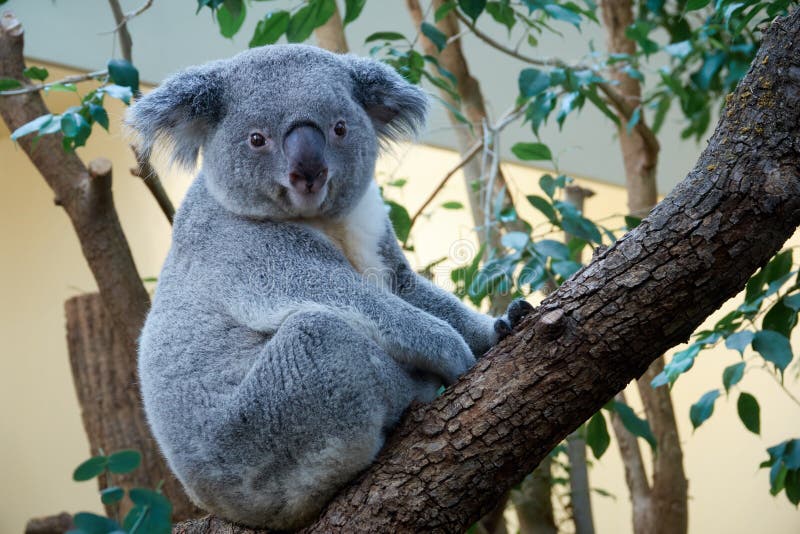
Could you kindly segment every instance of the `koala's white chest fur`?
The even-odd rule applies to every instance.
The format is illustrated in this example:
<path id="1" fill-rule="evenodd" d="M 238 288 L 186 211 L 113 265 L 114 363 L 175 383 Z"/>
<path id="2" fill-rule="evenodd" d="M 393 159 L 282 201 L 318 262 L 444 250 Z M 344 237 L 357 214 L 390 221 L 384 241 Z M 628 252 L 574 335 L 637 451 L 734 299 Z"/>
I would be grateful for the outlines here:
<path id="1" fill-rule="evenodd" d="M 360 273 L 374 274 L 381 278 L 386 268 L 380 254 L 380 244 L 386 233 L 386 211 L 377 184 L 373 182 L 365 194 L 354 209 L 346 216 L 337 220 L 328 219 L 308 221 L 309 225 L 324 234 L 336 247 L 340 249 L 353 267 Z"/>

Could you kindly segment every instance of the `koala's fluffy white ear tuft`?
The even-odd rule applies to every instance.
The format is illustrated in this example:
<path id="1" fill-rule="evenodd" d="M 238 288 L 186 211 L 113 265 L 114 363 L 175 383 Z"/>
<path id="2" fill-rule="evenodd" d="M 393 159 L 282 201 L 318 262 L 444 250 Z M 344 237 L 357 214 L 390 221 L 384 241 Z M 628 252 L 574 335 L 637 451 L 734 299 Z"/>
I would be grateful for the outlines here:
<path id="1" fill-rule="evenodd" d="M 149 157 L 156 141 L 165 141 L 171 153 L 171 161 L 189 169 L 195 166 L 199 151 L 211 130 L 224 114 L 224 84 L 219 65 L 213 63 L 203 66 L 189 69 L 169 77 L 157 88 L 133 104 L 127 112 L 125 123 L 136 132 L 138 149 L 145 155 Z"/>
<path id="2" fill-rule="evenodd" d="M 354 97 L 363 106 L 373 123 L 380 138 L 385 141 L 395 141 L 417 136 L 423 128 L 428 108 L 428 98 L 420 88 L 409 83 L 393 69 L 389 66 L 376 60 L 361 58 L 354 56 L 345 56 L 349 64 L 354 86 Z"/>

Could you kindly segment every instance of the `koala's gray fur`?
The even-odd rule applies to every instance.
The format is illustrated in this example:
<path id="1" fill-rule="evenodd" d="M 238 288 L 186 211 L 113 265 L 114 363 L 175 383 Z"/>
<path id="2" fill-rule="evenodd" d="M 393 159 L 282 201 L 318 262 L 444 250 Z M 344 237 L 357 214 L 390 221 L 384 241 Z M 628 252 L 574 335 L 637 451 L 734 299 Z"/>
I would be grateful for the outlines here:
<path id="1" fill-rule="evenodd" d="M 372 176 L 380 142 L 416 134 L 425 119 L 426 97 L 387 66 L 371 60 L 335 55 L 307 45 L 262 47 L 174 75 L 132 106 L 126 121 L 139 135 L 140 147 L 148 154 L 157 140 L 170 144 L 175 162 L 192 168 L 202 148 L 202 166 L 175 219 L 173 241 L 140 342 L 139 374 L 146 413 L 155 436 L 170 465 L 190 495 L 203 508 L 245 525 L 291 530 L 311 521 L 337 489 L 374 461 L 388 431 L 413 400 L 431 401 L 440 385 L 452 383 L 498 340 L 493 318 L 474 312 L 412 271 L 399 248 Z M 299 123 L 321 132 L 329 178 L 318 198 L 295 194 L 287 181 L 289 166 L 282 147 L 284 136 Z M 264 133 L 268 144 L 256 149 L 248 141 L 253 131 Z M 339 120 L 348 126 L 343 139 L 331 133 Z"/>

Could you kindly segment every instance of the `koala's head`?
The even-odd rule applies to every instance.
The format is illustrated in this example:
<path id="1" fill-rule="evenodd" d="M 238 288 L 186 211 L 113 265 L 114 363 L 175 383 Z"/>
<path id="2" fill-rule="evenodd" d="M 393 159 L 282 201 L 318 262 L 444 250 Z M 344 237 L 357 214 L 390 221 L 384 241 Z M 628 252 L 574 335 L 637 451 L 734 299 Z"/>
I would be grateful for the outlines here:
<path id="1" fill-rule="evenodd" d="M 227 60 L 218 61 L 177 73 L 132 106 L 125 121 L 138 133 L 140 149 L 148 156 L 157 141 L 167 142 L 174 162 L 192 169 L 202 148 L 202 170 L 211 194 L 226 208 L 242 216 L 282 220 L 303 217 L 339 216 L 346 213 L 362 197 L 372 179 L 377 152 L 381 143 L 417 134 L 423 124 L 428 102 L 421 90 L 408 83 L 391 68 L 379 62 L 352 56 L 336 55 L 314 47 L 301 45 L 275 45 L 249 50 Z"/>

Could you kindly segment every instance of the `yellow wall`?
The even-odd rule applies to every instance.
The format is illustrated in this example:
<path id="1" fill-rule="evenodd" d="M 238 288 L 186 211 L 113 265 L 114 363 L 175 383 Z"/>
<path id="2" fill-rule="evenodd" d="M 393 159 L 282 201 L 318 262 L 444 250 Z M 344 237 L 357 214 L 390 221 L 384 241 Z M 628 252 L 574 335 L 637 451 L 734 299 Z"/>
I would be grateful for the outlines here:
<path id="1" fill-rule="evenodd" d="M 0 240 L 3 257 L 0 263 L 0 336 L 2 351 L 0 364 L 0 533 L 20 532 L 27 518 L 63 511 L 100 510 L 93 483 L 73 483 L 70 478 L 73 467 L 88 456 L 88 447 L 72 385 L 66 350 L 62 304 L 66 298 L 96 288 L 64 211 L 53 206 L 51 192 L 25 156 L 8 138 L 8 132 L 0 127 Z M 777 391 L 767 374 L 748 374 L 743 385 L 757 396 L 762 406 L 762 437 L 746 432 L 736 417 L 735 403 L 718 400 L 715 417 L 693 434 L 688 421 L 688 407 L 704 392 L 720 385 L 720 370 L 736 360 L 736 356 L 724 350 L 701 355 L 694 370 L 676 384 L 674 396 L 690 483 L 690 524 L 692 532 L 800 532 L 800 515 L 783 497 L 770 498 L 766 471 L 757 469 L 767 446 L 800 434 L 800 408 Z M 126 170 L 134 163 L 129 150 L 119 132 L 123 106 L 111 105 L 111 135 L 98 130 L 79 153 L 85 162 L 102 155 L 114 161 L 114 194 L 120 216 L 142 277 L 156 276 L 169 246 L 169 227 L 144 186 Z M 398 148 L 379 163 L 379 182 L 394 177 L 407 177 L 410 183 L 402 190 L 387 188 L 390 195 L 413 209 L 420 204 L 442 176 L 458 161 L 458 156 L 448 151 L 419 146 Z M 593 496 L 598 533 L 630 532 L 630 507 L 616 447 L 613 441 L 608 453 L 590 472 L 592 485 L 616 494 L 616 500 Z M 430 217 L 419 220 L 412 259 L 418 266 L 463 249 L 462 239 L 473 239 L 467 212 L 438 210 Z M 624 190 L 584 179 L 580 183 L 598 192 L 587 204 L 587 215 L 596 219 L 624 212 Z M 515 195 L 536 193 L 538 172 L 510 164 L 504 168 Z M 174 201 L 179 201 L 191 180 L 187 176 L 169 175 L 163 180 Z M 460 177 L 455 177 L 433 204 L 466 198 Z M 76 103 L 73 94 L 58 93 L 47 97 L 54 111 Z M 437 278 L 446 284 L 451 263 Z M 526 219 L 539 221 L 530 211 L 522 211 Z M 50 71 L 55 78 L 66 73 L 53 67 Z"/>

